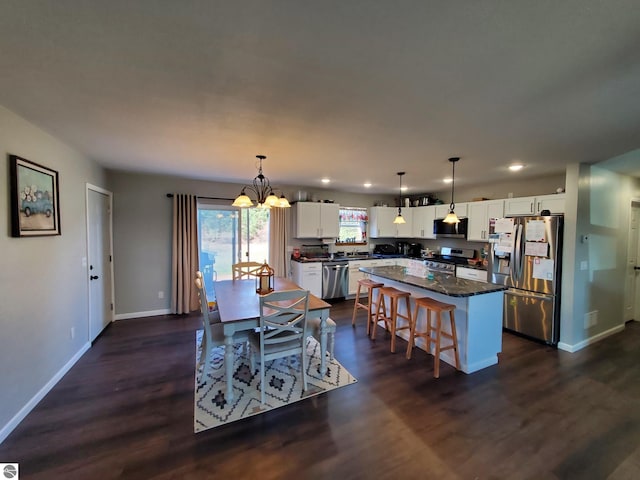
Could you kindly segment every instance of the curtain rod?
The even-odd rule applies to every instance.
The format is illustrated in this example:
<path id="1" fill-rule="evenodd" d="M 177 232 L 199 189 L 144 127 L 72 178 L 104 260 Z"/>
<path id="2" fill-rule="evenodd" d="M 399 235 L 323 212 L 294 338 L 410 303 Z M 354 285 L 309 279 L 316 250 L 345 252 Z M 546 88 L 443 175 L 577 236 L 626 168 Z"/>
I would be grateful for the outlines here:
<path id="1" fill-rule="evenodd" d="M 216 200 L 222 200 L 233 201 L 236 200 L 232 198 L 218 197 L 212 197 L 196 195 L 197 198 L 207 199 Z M 175 194 L 171 193 L 167 193 L 166 196 L 168 198 L 173 198 Z"/>

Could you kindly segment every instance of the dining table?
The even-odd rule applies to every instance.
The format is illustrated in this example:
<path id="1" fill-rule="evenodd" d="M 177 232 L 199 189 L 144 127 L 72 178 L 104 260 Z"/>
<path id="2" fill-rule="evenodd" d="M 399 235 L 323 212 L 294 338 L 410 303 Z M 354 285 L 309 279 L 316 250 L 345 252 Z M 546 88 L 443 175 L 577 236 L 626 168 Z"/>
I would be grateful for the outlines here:
<path id="1" fill-rule="evenodd" d="M 226 389 L 225 398 L 229 403 L 234 397 L 233 390 L 234 340 L 234 334 L 241 331 L 252 330 L 258 327 L 260 322 L 260 295 L 256 292 L 256 279 L 244 279 L 240 280 L 224 280 L 213 282 L 219 312 L 225 338 L 225 352 L 224 357 L 226 381 Z M 323 353 L 320 357 L 320 375 L 325 376 L 327 369 L 326 360 L 327 338 L 326 321 L 329 317 L 331 305 L 309 292 L 308 315 L 312 318 L 320 318 L 321 322 L 320 333 L 320 346 Z M 302 290 L 302 288 L 292 281 L 283 277 L 274 277 L 274 291 L 291 290 Z"/>

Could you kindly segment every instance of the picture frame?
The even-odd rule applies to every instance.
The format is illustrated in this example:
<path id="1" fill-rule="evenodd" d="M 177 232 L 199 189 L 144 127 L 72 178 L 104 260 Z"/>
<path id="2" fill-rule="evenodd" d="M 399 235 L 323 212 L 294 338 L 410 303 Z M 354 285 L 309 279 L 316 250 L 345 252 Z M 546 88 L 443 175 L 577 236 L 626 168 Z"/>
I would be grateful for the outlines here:
<path id="1" fill-rule="evenodd" d="M 30 161 L 16 155 L 9 155 L 10 173 L 11 219 L 12 237 L 24 237 L 61 235 L 59 200 L 59 179 L 58 172 L 42 165 Z"/>

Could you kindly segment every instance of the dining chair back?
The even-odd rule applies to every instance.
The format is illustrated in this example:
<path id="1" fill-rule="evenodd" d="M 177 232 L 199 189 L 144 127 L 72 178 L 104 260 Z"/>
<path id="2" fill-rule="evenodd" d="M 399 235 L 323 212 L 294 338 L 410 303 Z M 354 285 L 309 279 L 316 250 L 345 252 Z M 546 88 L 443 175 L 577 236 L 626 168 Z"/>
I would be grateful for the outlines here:
<path id="1" fill-rule="evenodd" d="M 309 299 L 309 292 L 305 290 L 287 290 L 273 292 L 260 298 L 260 326 L 257 332 L 252 332 L 249 337 L 251 352 L 252 370 L 256 370 L 253 364 L 258 354 L 260 355 L 260 377 L 261 403 L 265 404 L 265 362 L 294 355 L 301 355 L 303 390 L 307 391 L 307 370 L 306 339 L 309 333 L 307 323 Z"/>
<path id="2" fill-rule="evenodd" d="M 200 279 L 200 283 L 203 289 L 202 294 L 201 293 L 197 282 L 196 286 L 198 289 L 198 293 L 201 303 L 203 299 L 207 306 L 208 318 L 209 323 L 211 324 L 220 322 L 220 318 L 219 313 L 216 306 L 216 302 L 210 302 L 207 297 L 206 290 L 206 286 L 204 281 L 204 277 L 201 271 L 196 271 L 196 279 Z M 202 310 L 202 304 L 201 307 Z"/>
<path id="3" fill-rule="evenodd" d="M 203 335 L 201 343 L 201 353 L 198 362 L 196 372 L 204 365 L 199 381 L 199 385 L 204 385 L 209 375 L 211 364 L 209 358 L 213 349 L 225 345 L 225 339 L 223 327 L 218 310 L 211 311 L 207 297 L 201 272 L 196 272 L 196 276 L 194 282 L 197 289 L 200 302 L 200 308 L 202 316 L 203 331 Z M 246 342 L 248 338 L 247 332 L 236 332 L 233 339 L 235 343 Z"/>
<path id="4" fill-rule="evenodd" d="M 240 262 L 232 265 L 232 276 L 233 280 L 236 280 L 246 278 L 251 278 L 256 276 L 257 270 L 263 265 L 257 262 Z"/>

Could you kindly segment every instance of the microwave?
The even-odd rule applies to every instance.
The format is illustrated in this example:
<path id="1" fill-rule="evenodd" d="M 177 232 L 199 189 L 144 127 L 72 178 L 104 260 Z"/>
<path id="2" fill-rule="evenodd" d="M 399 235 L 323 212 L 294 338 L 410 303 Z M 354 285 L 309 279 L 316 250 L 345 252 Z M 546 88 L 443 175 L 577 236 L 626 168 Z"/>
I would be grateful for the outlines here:
<path id="1" fill-rule="evenodd" d="M 437 238 L 467 238 L 468 218 L 460 218 L 460 223 L 454 224 L 444 223 L 443 219 L 438 219 L 434 220 L 433 232 Z"/>

